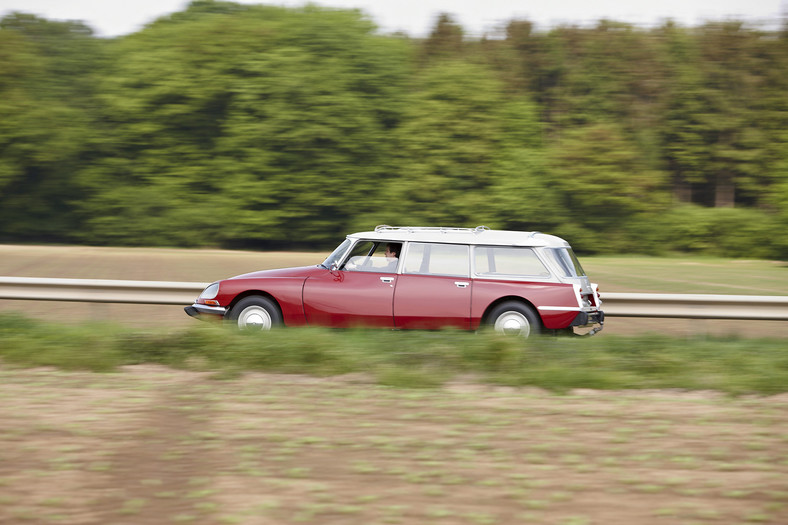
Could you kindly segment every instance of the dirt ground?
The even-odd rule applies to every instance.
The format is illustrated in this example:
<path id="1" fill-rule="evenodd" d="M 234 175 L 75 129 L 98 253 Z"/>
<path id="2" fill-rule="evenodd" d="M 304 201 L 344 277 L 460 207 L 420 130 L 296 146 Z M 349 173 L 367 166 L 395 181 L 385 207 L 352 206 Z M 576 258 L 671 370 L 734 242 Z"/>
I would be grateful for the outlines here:
<path id="1" fill-rule="evenodd" d="M 516 524 L 603 525 L 788 523 L 788 396 L 731 398 L 713 393 L 658 391 L 607 392 L 579 391 L 560 396 L 538 390 L 478 386 L 468 378 L 439 390 L 399 390 L 372 385 L 363 375 L 327 379 L 254 373 L 238 379 L 218 380 L 209 372 L 179 371 L 157 366 L 133 366 L 112 374 L 15 369 L 0 365 L 0 523 L 121 524 L 214 523 L 247 524 Z"/>

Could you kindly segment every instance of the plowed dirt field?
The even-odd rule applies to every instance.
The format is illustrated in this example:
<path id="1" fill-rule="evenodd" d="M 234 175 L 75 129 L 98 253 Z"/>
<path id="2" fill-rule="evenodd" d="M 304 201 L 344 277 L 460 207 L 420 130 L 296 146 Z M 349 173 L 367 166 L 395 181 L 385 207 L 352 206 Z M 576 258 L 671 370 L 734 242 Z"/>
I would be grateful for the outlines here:
<path id="1" fill-rule="evenodd" d="M 732 398 L 713 393 L 576 391 L 560 396 L 538 390 L 491 387 L 456 381 L 439 390 L 398 390 L 373 385 L 363 375 L 325 379 L 286 375 L 252 374 L 223 382 L 210 375 L 141 364 L 108 374 L 0 367 L 0 524 L 217 524 L 511 524 L 620 525 L 788 523 L 788 396 Z"/>

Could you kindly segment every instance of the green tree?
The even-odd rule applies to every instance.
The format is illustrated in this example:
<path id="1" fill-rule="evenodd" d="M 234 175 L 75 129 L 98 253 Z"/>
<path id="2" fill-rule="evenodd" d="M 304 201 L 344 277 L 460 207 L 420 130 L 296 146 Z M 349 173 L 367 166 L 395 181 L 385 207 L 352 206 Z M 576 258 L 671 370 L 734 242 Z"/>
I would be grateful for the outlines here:
<path id="1" fill-rule="evenodd" d="M 762 118 L 767 108 L 759 108 L 763 74 L 771 69 L 762 67 L 758 52 L 753 53 L 758 33 L 748 31 L 739 23 L 708 24 L 699 29 L 692 39 L 684 31 L 670 26 L 665 28 L 664 33 L 674 81 L 671 85 L 663 131 L 664 155 L 674 174 L 679 197 L 683 200 L 719 207 L 731 207 L 749 193 L 751 198 L 770 183 Z"/>
<path id="2" fill-rule="evenodd" d="M 98 63 L 91 33 L 84 25 L 71 22 L 50 22 L 31 15 L 13 14 L 0 20 L 0 225 L 0 237 L 9 240 L 68 240 L 77 224 L 73 211 L 73 202 L 80 195 L 74 175 L 84 158 L 89 155 L 84 146 L 92 125 L 90 80 Z"/>
<path id="3" fill-rule="evenodd" d="M 409 110 L 395 134 L 401 174 L 386 185 L 384 199 L 392 205 L 385 210 L 392 223 L 451 225 L 462 224 L 514 225 L 527 223 L 536 217 L 520 199 L 536 198 L 544 188 L 536 178 L 540 175 L 541 161 L 538 151 L 540 136 L 536 113 L 532 104 L 509 96 L 503 83 L 486 67 L 462 60 L 445 60 L 434 63 L 420 72 L 415 81 L 408 103 Z"/>
<path id="4" fill-rule="evenodd" d="M 559 190 L 564 209 L 568 215 L 565 221 L 556 228 L 558 232 L 569 231 L 568 237 L 578 237 L 577 247 L 591 251 L 624 249 L 630 241 L 626 234 L 626 223 L 642 214 L 653 214 L 665 209 L 669 203 L 667 198 L 666 185 L 660 172 L 651 170 L 632 142 L 627 140 L 619 127 L 611 123 L 599 123 L 573 129 L 564 134 L 550 149 L 551 175 L 552 182 Z"/>
<path id="5" fill-rule="evenodd" d="M 766 31 L 727 20 L 689 29 L 670 23 L 651 31 L 605 19 L 593 27 L 559 27 L 539 32 L 529 21 L 511 21 L 502 39 L 468 39 L 450 15 L 439 16 L 428 39 L 380 36 L 363 12 L 307 6 L 295 9 L 209 0 L 195 0 L 184 10 L 157 20 L 138 33 L 117 39 L 98 39 L 80 22 L 54 22 L 17 12 L 0 20 L 0 240 L 264 247 L 327 246 L 349 230 L 365 229 L 377 224 L 475 225 L 556 232 L 583 250 L 685 250 L 732 255 L 785 256 L 788 244 L 767 240 L 788 222 L 788 31 Z"/>
<path id="6" fill-rule="evenodd" d="M 448 13 L 441 13 L 438 18 L 434 27 L 427 39 L 423 42 L 422 51 L 424 58 L 428 60 L 435 59 L 458 58 L 461 56 L 464 49 L 463 42 L 463 29 L 452 18 Z"/>
<path id="7" fill-rule="evenodd" d="M 112 70 L 103 81 L 103 101 L 115 135 L 105 146 L 105 159 L 83 175 L 90 195 L 83 205 L 90 236 L 102 242 L 188 244 L 268 245 L 323 242 L 345 230 L 348 221 L 376 190 L 375 178 L 386 170 L 387 131 L 398 124 L 398 92 L 407 72 L 408 50 L 405 41 L 373 35 L 374 26 L 356 11 L 326 10 L 311 6 L 295 9 L 195 1 L 186 12 L 153 23 L 148 29 L 117 42 Z"/>

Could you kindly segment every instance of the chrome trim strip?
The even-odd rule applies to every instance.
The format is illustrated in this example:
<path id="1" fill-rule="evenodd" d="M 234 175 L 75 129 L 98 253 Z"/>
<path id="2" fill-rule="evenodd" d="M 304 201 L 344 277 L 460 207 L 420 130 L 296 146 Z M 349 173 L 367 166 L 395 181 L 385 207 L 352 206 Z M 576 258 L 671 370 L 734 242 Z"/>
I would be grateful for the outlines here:
<path id="1" fill-rule="evenodd" d="M 572 311 L 585 312 L 591 314 L 601 311 L 599 308 L 591 306 L 589 307 L 575 307 L 553 306 L 541 306 L 537 307 L 538 310 L 553 311 Z"/>
<path id="2" fill-rule="evenodd" d="M 583 308 L 579 307 L 554 306 L 538 306 L 537 308 L 538 310 L 555 311 L 584 311 Z"/>

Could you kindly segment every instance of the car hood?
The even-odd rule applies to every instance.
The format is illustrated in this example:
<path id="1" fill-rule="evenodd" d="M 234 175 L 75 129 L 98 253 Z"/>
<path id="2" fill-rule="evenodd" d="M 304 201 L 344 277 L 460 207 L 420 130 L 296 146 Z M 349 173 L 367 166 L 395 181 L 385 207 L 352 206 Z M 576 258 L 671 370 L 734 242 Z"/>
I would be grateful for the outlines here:
<path id="1" fill-rule="evenodd" d="M 313 274 L 328 271 L 317 266 L 306 266 L 302 267 L 298 267 L 257 271 L 232 277 L 229 280 L 238 279 L 254 279 L 277 278 L 307 278 Z"/>

